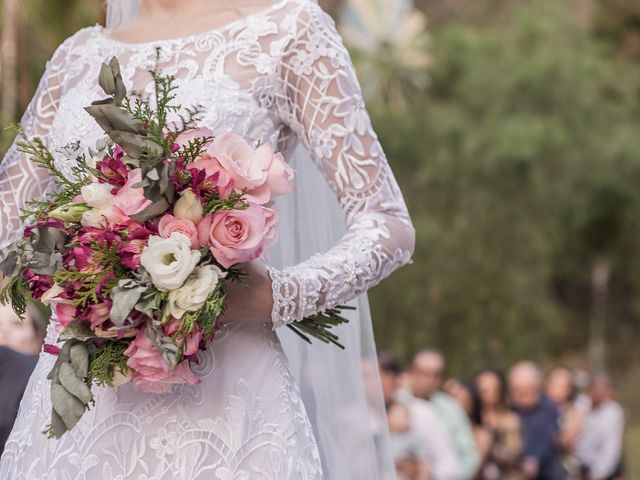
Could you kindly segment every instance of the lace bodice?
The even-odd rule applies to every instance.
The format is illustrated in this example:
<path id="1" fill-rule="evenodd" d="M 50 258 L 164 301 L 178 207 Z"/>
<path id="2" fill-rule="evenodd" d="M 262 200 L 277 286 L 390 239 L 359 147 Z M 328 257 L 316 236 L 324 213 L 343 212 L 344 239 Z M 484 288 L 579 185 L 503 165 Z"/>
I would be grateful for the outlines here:
<path id="1" fill-rule="evenodd" d="M 115 55 L 120 60 L 124 80 L 129 89 L 150 93 L 151 84 L 148 72 L 157 62 L 160 70 L 177 77 L 177 101 L 185 106 L 199 104 L 206 107 L 203 124 L 215 131 L 233 131 L 250 140 L 268 142 L 287 155 L 299 140 L 310 151 L 316 164 L 337 196 L 347 220 L 347 234 L 331 250 L 284 269 L 270 268 L 274 296 L 273 323 L 277 327 L 347 301 L 371 287 L 409 259 L 413 249 L 414 234 L 404 202 L 368 116 L 351 61 L 330 17 L 311 0 L 281 0 L 240 20 L 207 32 L 179 39 L 133 44 L 116 41 L 100 26 L 85 28 L 66 40 L 56 51 L 22 120 L 27 135 L 42 137 L 54 152 L 72 141 L 79 141 L 90 148 L 100 136 L 100 130 L 83 108 L 101 96 L 97 82 L 100 64 Z M 0 166 L 0 247 L 17 238 L 21 227 L 17 212 L 29 198 L 42 196 L 48 186 L 48 177 L 19 152 L 13 145 Z M 55 154 L 58 167 L 69 174 L 72 166 L 62 155 Z"/>

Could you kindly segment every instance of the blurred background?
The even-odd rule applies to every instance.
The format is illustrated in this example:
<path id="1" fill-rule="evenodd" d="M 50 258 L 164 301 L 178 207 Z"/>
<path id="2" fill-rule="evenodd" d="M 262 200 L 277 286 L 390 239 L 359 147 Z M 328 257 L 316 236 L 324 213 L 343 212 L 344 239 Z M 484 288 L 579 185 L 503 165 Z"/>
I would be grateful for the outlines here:
<path id="1" fill-rule="evenodd" d="M 606 373 L 609 399 L 622 405 L 625 413 L 626 478 L 640 478 L 640 442 L 640 350 L 637 346 L 640 323 L 640 58 L 640 2 L 636 0 L 329 0 L 320 3 L 334 16 L 358 70 L 373 121 L 409 205 L 418 234 L 414 264 L 401 270 L 370 293 L 379 348 L 394 353 L 391 370 L 415 372 L 414 352 L 427 347 L 437 348 L 447 359 L 446 375 L 464 384 L 485 367 L 508 371 L 518 360 L 534 360 L 544 374 L 561 365 L 569 368 L 577 396 L 588 386 L 588 374 Z M 104 20 L 102 0 L 1 0 L 0 117 L 2 126 L 20 119 L 48 59 L 59 42 L 78 29 Z M 0 154 L 9 146 L 11 133 L 1 131 Z M 0 344 L 9 345 L 15 335 L 3 335 Z"/>

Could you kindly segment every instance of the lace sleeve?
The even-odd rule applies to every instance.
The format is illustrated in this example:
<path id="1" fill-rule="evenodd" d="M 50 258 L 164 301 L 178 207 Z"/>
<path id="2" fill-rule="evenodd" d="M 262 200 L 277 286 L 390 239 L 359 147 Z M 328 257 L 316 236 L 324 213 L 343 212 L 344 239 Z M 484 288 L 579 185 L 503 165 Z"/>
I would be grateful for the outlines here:
<path id="1" fill-rule="evenodd" d="M 48 172 L 44 169 L 38 167 L 24 154 L 19 152 L 15 140 L 0 163 L 0 250 L 17 239 L 21 232 L 22 224 L 19 217 L 20 211 L 29 199 L 41 197 L 45 193 L 49 180 Z M 51 126 L 57 110 L 59 100 L 68 42 L 64 42 L 56 51 L 47 64 L 45 71 L 40 81 L 35 94 L 24 113 L 20 123 L 27 137 L 39 137 L 48 145 Z"/>
<path id="2" fill-rule="evenodd" d="M 279 327 L 348 301 L 380 282 L 394 270 L 409 261 L 414 249 L 415 234 L 402 196 L 370 121 L 350 57 L 329 15 L 313 2 L 305 2 L 290 33 L 293 39 L 283 58 L 280 69 L 277 102 L 280 116 L 309 150 L 314 160 L 336 194 L 347 221 L 347 232 L 337 245 L 325 253 L 316 255 L 304 262 L 281 270 L 268 269 L 273 283 L 274 305 L 272 315 L 274 326 Z"/>

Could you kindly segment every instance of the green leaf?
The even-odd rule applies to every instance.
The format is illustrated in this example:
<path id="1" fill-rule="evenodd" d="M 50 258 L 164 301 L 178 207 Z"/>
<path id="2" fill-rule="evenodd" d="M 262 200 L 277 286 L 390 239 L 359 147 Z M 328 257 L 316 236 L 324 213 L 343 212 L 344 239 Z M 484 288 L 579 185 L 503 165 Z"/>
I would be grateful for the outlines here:
<path id="1" fill-rule="evenodd" d="M 125 151 L 129 155 L 134 158 L 140 158 L 145 155 L 155 158 L 161 157 L 164 151 L 162 146 L 154 141 L 134 133 L 119 131 L 113 130 L 115 131 L 107 132 L 109 137 Z"/>
<path id="2" fill-rule="evenodd" d="M 117 326 L 123 326 L 129 315 L 136 305 L 147 288 L 146 286 L 140 286 L 128 280 L 122 280 L 116 287 L 112 289 L 111 295 L 112 301 L 112 307 L 110 311 L 110 320 Z"/>
<path id="3" fill-rule="evenodd" d="M 112 104 L 93 104 L 85 109 L 96 121 L 103 130 L 113 139 L 112 133 L 118 131 L 135 134 L 138 134 L 141 122 L 128 112 L 116 105 Z M 115 138 L 114 142 L 119 143 Z"/>
<path id="4" fill-rule="evenodd" d="M 20 270 L 21 260 L 22 256 L 21 252 L 21 248 L 24 243 L 22 239 L 11 244 L 0 252 L 0 270 L 6 277 L 12 277 L 18 274 Z"/>
<path id="5" fill-rule="evenodd" d="M 58 376 L 61 385 L 72 395 L 81 401 L 85 405 L 86 405 L 93 400 L 93 395 L 90 389 L 84 381 L 77 376 L 75 371 L 71 364 L 67 363 L 61 363 Z"/>
<path id="6" fill-rule="evenodd" d="M 59 339 L 64 341 L 73 340 L 85 341 L 91 338 L 94 338 L 95 336 L 91 329 L 85 324 L 75 321 L 71 322 L 67 325 L 59 336 Z"/>
<path id="7" fill-rule="evenodd" d="M 145 209 L 137 214 L 131 216 L 131 218 L 139 222 L 144 222 L 160 215 L 167 211 L 171 205 L 166 198 L 162 198 Z"/>
<path id="8" fill-rule="evenodd" d="M 70 350 L 70 363 L 74 370 L 77 377 L 83 379 L 87 377 L 88 373 L 89 355 L 87 347 L 85 343 L 79 343 L 81 342 L 73 344 Z"/>
<path id="9" fill-rule="evenodd" d="M 67 432 L 68 430 L 62 418 L 56 411 L 52 409 L 51 414 L 51 421 L 50 428 L 51 432 L 55 438 L 60 438 L 63 434 Z"/>
<path id="10" fill-rule="evenodd" d="M 86 405 L 76 397 L 67 391 L 62 385 L 53 383 L 51 386 L 51 398 L 53 409 L 61 418 L 68 430 L 72 429 L 77 423 L 84 413 L 86 409 Z"/>
<path id="11" fill-rule="evenodd" d="M 99 76 L 99 84 L 106 94 L 112 96 L 116 104 L 120 104 L 126 96 L 126 89 L 122 80 L 119 62 L 114 56 L 108 64 L 102 64 Z"/>

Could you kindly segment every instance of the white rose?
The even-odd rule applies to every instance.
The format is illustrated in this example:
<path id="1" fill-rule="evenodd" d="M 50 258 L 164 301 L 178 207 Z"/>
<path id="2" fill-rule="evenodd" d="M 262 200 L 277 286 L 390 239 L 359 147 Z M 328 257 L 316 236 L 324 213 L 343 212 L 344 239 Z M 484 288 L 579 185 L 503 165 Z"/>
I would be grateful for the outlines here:
<path id="1" fill-rule="evenodd" d="M 159 291 L 167 292 L 179 288 L 193 271 L 202 256 L 198 250 L 191 250 L 191 240 L 186 236 L 180 233 L 174 233 L 167 239 L 156 236 L 151 236 L 147 245 L 144 249 L 140 258 L 142 266 L 147 270 L 151 277 L 153 283 Z"/>
<path id="2" fill-rule="evenodd" d="M 96 183 L 92 183 L 81 188 L 81 195 L 85 203 L 91 207 L 102 210 L 110 208 L 113 205 L 114 197 L 111 192 L 112 186 L 107 184 Z"/>
<path id="3" fill-rule="evenodd" d="M 180 319 L 187 312 L 195 312 L 202 308 L 206 300 L 216 287 L 220 279 L 225 277 L 226 273 L 216 266 L 212 265 L 197 267 L 192 274 L 187 280 L 182 287 L 170 292 L 168 298 L 169 312 L 175 318 Z"/>

